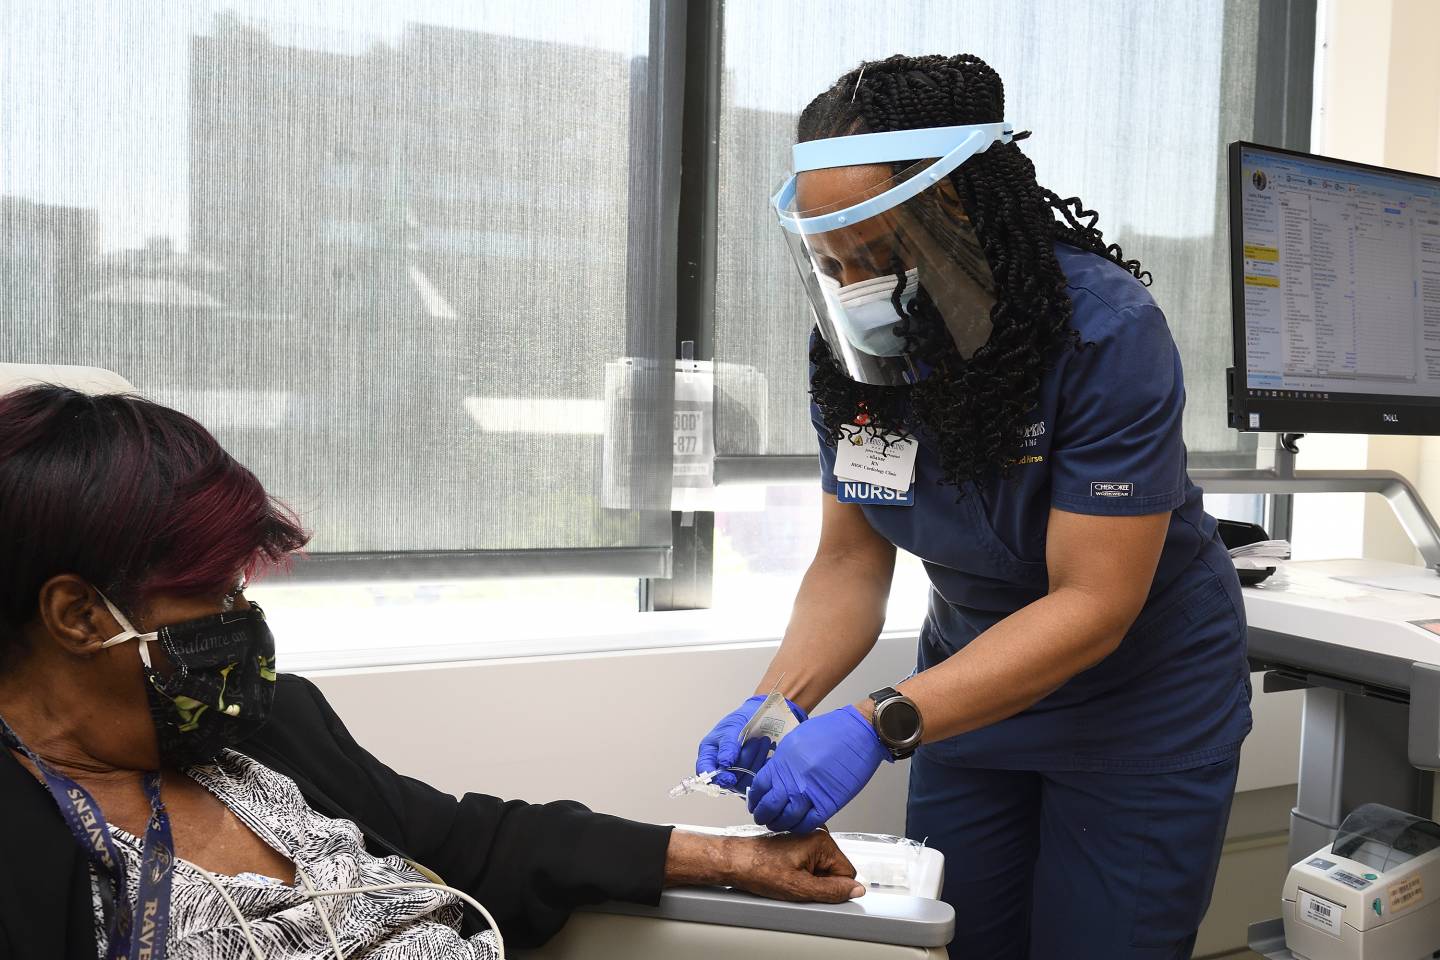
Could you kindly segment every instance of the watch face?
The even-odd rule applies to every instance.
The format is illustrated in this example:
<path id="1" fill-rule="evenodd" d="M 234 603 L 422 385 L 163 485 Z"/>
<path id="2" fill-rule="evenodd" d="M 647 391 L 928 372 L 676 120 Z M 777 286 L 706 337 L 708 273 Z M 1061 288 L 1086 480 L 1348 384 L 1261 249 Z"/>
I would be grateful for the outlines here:
<path id="1" fill-rule="evenodd" d="M 920 716 L 914 704 L 906 700 L 896 700 L 885 704 L 876 720 L 878 733 L 885 742 L 897 745 L 906 743 L 916 735 L 920 727 Z"/>

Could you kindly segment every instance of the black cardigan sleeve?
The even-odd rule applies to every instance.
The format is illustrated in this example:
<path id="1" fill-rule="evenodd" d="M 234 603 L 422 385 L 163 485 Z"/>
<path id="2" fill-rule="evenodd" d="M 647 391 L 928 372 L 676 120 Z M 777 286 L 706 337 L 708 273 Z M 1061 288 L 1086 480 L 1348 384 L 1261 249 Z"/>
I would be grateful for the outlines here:
<path id="1" fill-rule="evenodd" d="M 469 793 L 458 800 L 419 781 L 394 772 L 358 744 L 312 682 L 292 675 L 281 675 L 271 719 L 258 735 L 238 748 L 293 777 L 317 811 L 354 820 L 371 841 L 387 852 L 393 850 L 437 873 L 447 884 L 466 891 L 490 910 L 509 945 L 539 946 L 559 930 L 575 907 L 610 900 L 655 904 L 662 890 L 670 829 L 593 813 L 574 801 L 532 804 Z"/>

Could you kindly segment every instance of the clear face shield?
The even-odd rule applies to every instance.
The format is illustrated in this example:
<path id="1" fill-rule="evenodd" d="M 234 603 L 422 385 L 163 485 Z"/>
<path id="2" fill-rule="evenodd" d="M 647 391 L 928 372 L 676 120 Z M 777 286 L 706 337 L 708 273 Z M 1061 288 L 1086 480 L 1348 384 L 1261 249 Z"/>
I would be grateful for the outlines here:
<path id="1" fill-rule="evenodd" d="M 838 137 L 795 145 L 795 174 L 786 181 L 772 201 L 814 312 L 818 329 L 847 376 L 861 383 L 892 386 L 914 383 L 929 372 L 913 353 L 925 326 L 940 322 L 962 355 L 968 357 L 990 336 L 990 313 L 995 301 L 993 278 L 979 240 L 947 175 L 995 142 L 1011 142 L 1011 127 L 1007 122 Z M 919 158 L 923 158 L 895 174 L 894 164 Z"/>

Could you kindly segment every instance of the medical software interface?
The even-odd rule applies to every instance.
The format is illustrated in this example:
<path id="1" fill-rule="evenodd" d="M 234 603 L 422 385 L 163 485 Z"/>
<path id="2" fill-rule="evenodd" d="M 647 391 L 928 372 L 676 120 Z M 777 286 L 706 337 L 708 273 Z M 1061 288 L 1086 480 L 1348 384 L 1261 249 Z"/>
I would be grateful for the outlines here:
<path id="1" fill-rule="evenodd" d="M 1256 150 L 1241 150 L 1243 280 L 1248 395 L 1297 399 L 1330 399 L 1335 395 L 1403 396 L 1440 401 L 1440 186 L 1431 181 Z"/>

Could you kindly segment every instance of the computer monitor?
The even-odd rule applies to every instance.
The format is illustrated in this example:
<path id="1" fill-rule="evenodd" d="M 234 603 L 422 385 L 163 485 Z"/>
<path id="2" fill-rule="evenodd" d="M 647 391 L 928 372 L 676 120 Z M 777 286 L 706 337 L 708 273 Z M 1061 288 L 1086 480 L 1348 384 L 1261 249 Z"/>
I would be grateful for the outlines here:
<path id="1" fill-rule="evenodd" d="M 1431 177 L 1237 141 L 1229 146 L 1230 231 L 1235 366 L 1230 373 L 1230 426 L 1243 431 L 1391 434 L 1440 434 L 1440 178 Z"/>

